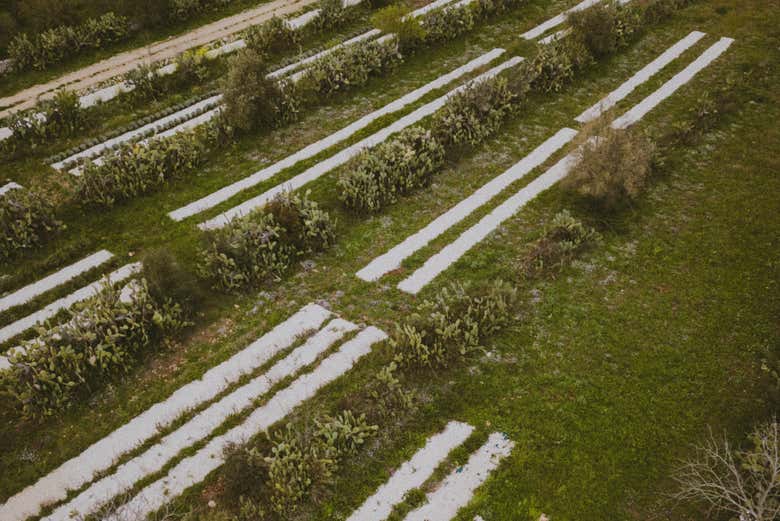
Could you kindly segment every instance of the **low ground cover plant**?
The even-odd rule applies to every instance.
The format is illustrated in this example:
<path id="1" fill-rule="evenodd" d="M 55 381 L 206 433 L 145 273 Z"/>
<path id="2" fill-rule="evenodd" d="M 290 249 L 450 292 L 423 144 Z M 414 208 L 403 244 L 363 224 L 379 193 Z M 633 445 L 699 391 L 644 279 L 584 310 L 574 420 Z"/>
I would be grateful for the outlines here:
<path id="1" fill-rule="evenodd" d="M 307 254 L 326 249 L 335 242 L 334 220 L 306 195 L 302 196 L 283 192 L 266 206 L 244 217 L 236 219 L 222 229 L 207 233 L 205 239 L 206 245 L 200 251 L 200 274 L 216 288 L 226 291 L 240 291 L 280 277 L 298 259 Z"/>
<path id="2" fill-rule="evenodd" d="M 120 291 L 108 284 L 92 299 L 76 310 L 69 312 L 68 320 L 60 325 L 42 327 L 39 337 L 24 344 L 25 352 L 10 355 L 11 368 L 0 373 L 0 394 L 25 419 L 42 419 L 53 415 L 72 404 L 81 393 L 130 368 L 139 355 L 160 343 L 166 337 L 185 326 L 180 307 L 170 300 L 159 302 L 152 299 L 145 281 L 136 282 L 130 299 L 120 299 Z"/>
<path id="3" fill-rule="evenodd" d="M 63 228 L 62 223 L 56 219 L 53 206 L 40 195 L 33 191 L 26 189 L 14 189 L 0 196 L 0 261 L 6 261 L 23 251 L 31 249 L 41 244 L 49 237 Z"/>
<path id="4" fill-rule="evenodd" d="M 530 250 L 522 259 L 520 265 L 521 273 L 524 278 L 534 278 L 546 273 L 554 274 L 567 265 L 578 255 L 600 240 L 600 235 L 592 228 L 588 227 L 570 214 L 569 210 L 563 210 L 554 216 L 550 224 L 546 227 L 542 236 L 533 243 Z"/>

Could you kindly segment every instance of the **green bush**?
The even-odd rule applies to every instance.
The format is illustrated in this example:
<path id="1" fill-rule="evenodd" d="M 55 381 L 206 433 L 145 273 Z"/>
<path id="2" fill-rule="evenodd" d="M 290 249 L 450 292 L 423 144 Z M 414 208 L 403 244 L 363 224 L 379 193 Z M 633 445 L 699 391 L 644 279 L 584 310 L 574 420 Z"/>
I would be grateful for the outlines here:
<path id="1" fill-rule="evenodd" d="M 190 271 L 166 248 L 160 248 L 148 252 L 143 258 L 143 264 L 142 277 L 146 280 L 149 293 L 156 302 L 162 302 L 171 301 L 179 304 L 186 315 L 191 315 L 199 306 L 203 298 L 203 294 L 197 276 Z"/>
<path id="2" fill-rule="evenodd" d="M 432 11 L 426 14 L 421 22 L 425 32 L 425 41 L 429 44 L 445 42 L 452 40 L 472 29 L 475 23 L 474 10 L 469 4 L 457 7 L 443 7 Z"/>
<path id="3" fill-rule="evenodd" d="M 317 60 L 309 66 L 299 82 L 301 89 L 316 97 L 329 95 L 345 89 L 365 84 L 371 76 L 381 74 L 398 64 L 401 60 L 397 39 L 392 38 L 384 42 L 372 41 L 364 42 L 339 49 L 332 53 Z"/>
<path id="4" fill-rule="evenodd" d="M 23 418 L 41 419 L 53 415 L 72 404 L 81 392 L 93 388 L 110 376 L 129 370 L 137 356 L 156 344 L 167 335 L 185 326 L 178 305 L 168 302 L 161 304 L 153 302 L 145 283 L 141 280 L 129 300 L 123 301 L 119 298 L 120 293 L 108 284 L 79 310 L 72 312 L 69 320 L 63 324 L 42 330 L 38 338 L 25 343 L 26 352 L 10 355 L 11 368 L 0 373 L 0 393 L 15 404 Z"/>
<path id="5" fill-rule="evenodd" d="M 228 135 L 255 130 L 266 130 L 275 128 L 296 118 L 298 110 L 298 102 L 293 83 L 282 84 L 266 77 L 268 72 L 264 57 L 254 50 L 248 49 L 231 60 L 223 91 L 223 107 L 220 118 L 223 127 Z"/>
<path id="6" fill-rule="evenodd" d="M 465 145 L 477 145 L 496 132 L 507 118 L 515 109 L 515 96 L 507 85 L 507 79 L 497 77 L 473 83 L 449 99 L 444 107 L 433 117 L 432 132 L 436 140 L 448 149 Z"/>
<path id="7" fill-rule="evenodd" d="M 546 229 L 542 237 L 535 241 L 530 250 L 521 261 L 521 271 L 523 276 L 527 278 L 535 277 L 545 273 L 555 273 L 568 264 L 579 254 L 600 240 L 600 235 L 594 229 L 587 227 L 580 221 L 573 217 L 566 209 L 555 215 L 551 223 Z"/>
<path id="8" fill-rule="evenodd" d="M 31 69 L 43 70 L 54 64 L 59 63 L 76 55 L 86 49 L 97 49 L 121 40 L 129 34 L 129 19 L 110 12 L 96 19 L 90 19 L 78 26 L 62 26 L 44 31 L 31 38 L 24 33 L 16 36 L 8 45 L 9 56 L 13 61 L 14 68 L 19 71 Z"/>
<path id="9" fill-rule="evenodd" d="M 464 358 L 481 347 L 482 341 L 508 325 L 517 297 L 516 289 L 500 280 L 491 285 L 472 292 L 466 285 L 454 284 L 444 288 L 431 299 L 424 301 L 404 323 L 398 325 L 390 343 L 395 353 L 394 360 L 402 369 L 427 369 L 444 366 Z"/>
<path id="10" fill-rule="evenodd" d="M 319 30 L 324 30 L 336 27 L 342 24 L 346 20 L 347 12 L 343 5 L 343 0 L 320 0 L 318 5 L 320 12 L 316 19 L 314 21 L 315 27 Z"/>
<path id="11" fill-rule="evenodd" d="M 215 288 L 230 291 L 242 290 L 259 284 L 269 279 L 277 279 L 289 268 L 293 261 L 309 253 L 326 249 L 335 242 L 334 223 L 327 213 L 320 209 L 317 204 L 309 199 L 307 194 L 302 197 L 284 192 L 263 208 L 247 216 L 235 220 L 220 230 L 206 234 L 206 246 L 201 251 L 200 273 L 212 282 Z"/>
<path id="12" fill-rule="evenodd" d="M 61 229 L 62 225 L 55 217 L 53 207 L 40 196 L 29 189 L 14 189 L 0 196 L 0 261 L 6 261 L 23 250 L 30 249 L 39 245 L 48 237 Z"/>
<path id="13" fill-rule="evenodd" d="M 294 50 L 300 45 L 300 36 L 299 32 L 290 27 L 284 20 L 274 15 L 271 19 L 263 23 L 252 27 L 248 30 L 244 39 L 247 44 L 247 48 L 251 49 L 262 55 L 268 53 L 277 53 Z"/>
<path id="14" fill-rule="evenodd" d="M 373 26 L 387 34 L 395 34 L 398 39 L 400 52 L 406 53 L 416 48 L 424 42 L 426 33 L 420 22 L 419 18 L 411 17 L 407 17 L 410 10 L 405 4 L 397 3 L 384 8 L 376 12 L 371 19 Z"/>
<path id="15" fill-rule="evenodd" d="M 154 139 L 145 144 L 125 143 L 116 151 L 104 157 L 101 165 L 88 160 L 84 165 L 75 187 L 76 199 L 84 204 L 95 204 L 103 206 L 111 206 L 122 200 L 126 200 L 147 192 L 173 179 L 177 179 L 190 172 L 204 161 L 208 148 L 209 128 L 201 128 L 196 131 L 181 133 L 162 139 Z"/>
<path id="16" fill-rule="evenodd" d="M 123 76 L 123 81 L 132 87 L 131 96 L 138 101 L 156 100 L 166 93 L 166 79 L 157 73 L 157 67 L 149 63 L 143 62 Z"/>
<path id="17" fill-rule="evenodd" d="M 591 54 L 597 59 L 614 53 L 618 47 L 617 18 L 617 7 L 610 2 L 596 4 L 586 9 L 573 12 L 568 15 L 567 20 L 572 29 L 572 37 L 580 39 Z"/>
<path id="18" fill-rule="evenodd" d="M 655 147 L 644 135 L 631 129 L 623 130 L 612 129 L 608 124 L 602 122 L 595 125 L 595 137 L 585 142 L 580 150 L 577 163 L 562 182 L 562 188 L 577 193 L 604 209 L 611 210 L 624 205 L 637 198 L 643 191 L 652 172 Z"/>
<path id="19" fill-rule="evenodd" d="M 375 212 L 396 201 L 398 197 L 430 183 L 433 173 L 443 166 L 444 158 L 444 148 L 428 131 L 418 127 L 412 127 L 400 133 L 393 139 L 361 153 L 350 163 L 347 170 L 339 179 L 340 198 L 349 209 L 359 212 Z"/>
<path id="20" fill-rule="evenodd" d="M 356 417 L 349 409 L 336 416 L 314 421 L 315 428 L 313 433 L 294 430 L 290 424 L 274 437 L 270 455 L 264 458 L 268 471 L 268 488 L 273 491 L 270 499 L 273 510 L 280 515 L 290 515 L 296 511 L 301 501 L 308 496 L 312 488 L 330 482 L 342 459 L 347 456 L 355 454 L 378 430 L 377 425 L 369 425 L 364 415 Z"/>
<path id="21" fill-rule="evenodd" d="M 539 47 L 538 53 L 531 59 L 526 61 L 518 69 L 517 73 L 525 77 L 528 85 L 532 91 L 541 93 L 558 92 L 572 79 L 577 71 L 592 60 L 589 54 L 579 41 L 572 39 L 563 39 Z"/>

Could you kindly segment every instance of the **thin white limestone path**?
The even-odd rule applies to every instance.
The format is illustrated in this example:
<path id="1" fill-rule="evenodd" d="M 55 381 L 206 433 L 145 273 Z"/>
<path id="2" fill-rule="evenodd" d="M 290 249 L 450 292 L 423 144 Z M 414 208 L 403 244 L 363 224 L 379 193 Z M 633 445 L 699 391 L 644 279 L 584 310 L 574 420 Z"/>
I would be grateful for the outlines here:
<path id="1" fill-rule="evenodd" d="M 135 140 L 150 132 L 154 132 L 160 127 L 167 127 L 171 125 L 179 119 L 184 118 L 191 119 L 197 114 L 215 106 L 221 101 L 223 95 L 219 94 L 203 100 L 183 109 L 143 126 L 107 140 L 83 151 L 79 152 L 51 165 L 54 169 L 61 170 L 76 161 L 87 158 L 93 158 L 106 152 L 118 145 Z"/>
<path id="2" fill-rule="evenodd" d="M 551 156 L 575 137 L 578 132 L 568 128 L 564 128 L 548 139 L 524 158 L 506 171 L 481 187 L 468 197 L 437 218 L 425 227 L 382 255 L 376 258 L 355 275 L 366 281 L 375 281 L 390 272 L 399 268 L 403 260 L 407 258 L 488 202 L 502 191 L 543 163 Z"/>
<path id="3" fill-rule="evenodd" d="M 575 118 L 579 123 L 586 123 L 596 119 L 626 97 L 638 87 L 644 83 L 676 59 L 705 36 L 704 32 L 694 31 L 673 45 L 597 103 Z"/>
<path id="4" fill-rule="evenodd" d="M 86 272 L 95 268 L 109 261 L 114 255 L 106 250 L 101 250 L 42 279 L 17 290 L 9 295 L 0 298 L 0 312 L 4 311 L 16 306 L 22 305 L 43 294 L 81 275 Z"/>
<path id="5" fill-rule="evenodd" d="M 410 491 L 423 485 L 431 476 L 436 469 L 447 457 L 451 451 L 465 442 L 474 430 L 472 426 L 459 422 L 449 422 L 444 431 L 429 438 L 424 447 L 414 454 L 412 458 L 404 463 L 396 470 L 388 481 L 384 484 L 356 510 L 350 516 L 346 521 L 384 521 L 392 512 L 393 508 L 404 500 L 404 496 Z"/>
<path id="6" fill-rule="evenodd" d="M 368 327 L 340 347 L 338 351 L 325 358 L 313 371 L 300 376 L 286 388 L 278 392 L 264 405 L 255 410 L 244 422 L 210 441 L 193 455 L 182 460 L 171 469 L 166 476 L 142 489 L 135 497 L 105 519 L 112 521 L 133 521 L 145 518 L 191 487 L 201 482 L 213 471 L 220 467 L 225 461 L 224 451 L 228 446 L 245 444 L 254 436 L 268 429 L 291 413 L 295 408 L 313 396 L 323 387 L 348 372 L 358 360 L 370 352 L 373 344 L 384 340 L 388 337 L 384 332 L 374 327 Z"/>
<path id="7" fill-rule="evenodd" d="M 15 182 L 10 182 L 0 187 L 0 196 L 4 195 L 12 190 L 21 189 L 23 188 L 23 186 Z"/>
<path id="8" fill-rule="evenodd" d="M 503 459 L 509 456 L 515 444 L 502 433 L 493 433 L 489 437 L 487 442 L 479 449 L 471 455 L 466 465 L 455 470 L 447 476 L 437 489 L 427 495 L 427 503 L 407 515 L 404 521 L 449 521 L 455 517 L 458 511 L 469 503 L 477 488 L 483 484 Z"/>
<path id="9" fill-rule="evenodd" d="M 731 38 L 724 37 L 707 49 L 695 60 L 658 89 L 613 122 L 612 127 L 618 129 L 626 128 L 640 120 L 649 112 L 663 101 L 673 94 L 681 87 L 690 81 L 695 75 L 706 67 L 727 50 L 735 40 Z"/>
<path id="10" fill-rule="evenodd" d="M 268 371 L 233 391 L 198 414 L 144 452 L 118 467 L 115 472 L 96 482 L 72 500 L 53 511 L 51 515 L 44 517 L 44 521 L 54 521 L 65 519 L 69 516 L 84 517 L 94 513 L 117 496 L 131 490 L 134 485 L 144 478 L 160 471 L 182 451 L 206 439 L 231 416 L 248 408 L 259 398 L 268 393 L 275 384 L 296 373 L 313 362 L 346 334 L 357 329 L 356 325 L 342 319 L 335 319 L 283 359 L 272 366 Z"/>
<path id="11" fill-rule="evenodd" d="M 110 469 L 116 460 L 155 436 L 161 428 L 169 426 L 188 411 L 212 400 L 242 377 L 258 369 L 276 355 L 296 342 L 298 338 L 311 331 L 319 329 L 332 313 L 317 304 L 309 304 L 251 344 L 225 361 L 210 369 L 200 378 L 182 386 L 166 399 L 154 405 L 59 467 L 7 500 L 0 508 L 0 520 L 21 521 L 29 517 L 38 515 L 43 507 L 66 499 L 69 491 L 76 490 L 93 481 L 96 475 Z"/>
<path id="12" fill-rule="evenodd" d="M 406 292 L 415 294 L 469 251 L 514 214 L 528 202 L 566 176 L 572 167 L 576 164 L 579 156 L 575 153 L 570 153 L 543 174 L 535 179 L 484 217 L 480 221 L 464 232 L 455 240 L 425 262 L 423 266 L 398 284 L 398 288 Z"/>
<path id="13" fill-rule="evenodd" d="M 264 181 L 304 160 L 309 159 L 352 136 L 378 119 L 399 110 L 417 101 L 429 93 L 452 82 L 501 56 L 505 51 L 501 49 L 493 49 L 450 72 L 365 116 L 338 131 L 255 173 L 196 201 L 169 213 L 171 219 L 179 221 L 214 207 L 226 201 L 235 195 Z"/>
<path id="14" fill-rule="evenodd" d="M 538 25 L 532 29 L 522 34 L 521 37 L 527 40 L 532 40 L 537 38 L 552 29 L 564 23 L 567 17 L 570 13 L 586 9 L 600 2 L 602 0 L 584 0 L 573 7 Z"/>
<path id="15" fill-rule="evenodd" d="M 383 142 L 392 135 L 418 122 L 434 113 L 444 106 L 451 97 L 462 91 L 472 84 L 495 76 L 507 68 L 515 66 L 524 59 L 520 57 L 514 57 L 478 76 L 469 82 L 432 101 L 394 122 L 387 127 L 352 145 L 285 182 L 199 225 L 200 230 L 218 229 L 228 224 L 234 219 L 243 216 L 264 205 L 282 192 L 296 190 L 344 164 L 364 150 L 377 145 Z"/>
<path id="16" fill-rule="evenodd" d="M 571 28 L 567 28 L 558 31 L 540 39 L 539 42 L 540 44 L 547 45 L 562 39 L 568 36 L 572 32 Z"/>
<path id="17" fill-rule="evenodd" d="M 8 341 L 38 324 L 50 319 L 60 311 L 92 297 L 103 288 L 104 280 L 98 280 L 66 296 L 51 303 L 40 310 L 14 322 L 0 329 L 0 343 Z M 118 283 L 130 277 L 140 271 L 142 263 L 132 263 L 119 268 L 107 276 L 111 283 Z"/>

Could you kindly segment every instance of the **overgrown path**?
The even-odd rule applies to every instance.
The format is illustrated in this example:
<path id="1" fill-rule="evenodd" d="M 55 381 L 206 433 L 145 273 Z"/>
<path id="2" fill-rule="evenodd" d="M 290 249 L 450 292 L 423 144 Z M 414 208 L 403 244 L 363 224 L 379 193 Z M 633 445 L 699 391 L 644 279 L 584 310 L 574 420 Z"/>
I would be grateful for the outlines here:
<path id="1" fill-rule="evenodd" d="M 229 36 L 276 16 L 287 15 L 316 2 L 316 0 L 274 0 L 256 7 L 203 26 L 182 35 L 125 52 L 64 75 L 50 81 L 30 87 L 13 95 L 0 99 L 0 117 L 4 117 L 13 112 L 33 107 L 37 100 L 51 98 L 56 90 L 65 86 L 74 91 L 82 91 L 114 77 L 128 72 L 143 63 L 149 63 L 169 59 L 185 51 Z"/>

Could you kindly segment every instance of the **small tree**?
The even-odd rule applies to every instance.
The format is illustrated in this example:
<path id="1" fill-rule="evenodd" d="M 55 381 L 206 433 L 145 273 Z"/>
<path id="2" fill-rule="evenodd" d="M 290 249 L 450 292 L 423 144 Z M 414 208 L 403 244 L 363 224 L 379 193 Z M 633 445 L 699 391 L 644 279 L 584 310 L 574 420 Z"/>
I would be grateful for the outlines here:
<path id="1" fill-rule="evenodd" d="M 400 50 L 405 53 L 419 46 L 424 40 L 426 33 L 418 18 L 407 16 L 409 12 L 409 8 L 402 4 L 394 4 L 380 10 L 373 15 L 371 19 L 373 25 L 378 29 L 387 34 L 395 34 L 398 38 Z"/>
<path id="2" fill-rule="evenodd" d="M 748 448 L 740 449 L 731 445 L 727 439 L 717 440 L 711 433 L 703 445 L 696 447 L 694 458 L 680 467 L 674 476 L 681 488 L 675 495 L 676 499 L 687 501 L 691 500 L 706 503 L 713 510 L 737 515 L 740 521 L 772 521 L 780 518 L 780 423 L 775 419 L 770 422 L 756 427 L 748 437 Z"/>

